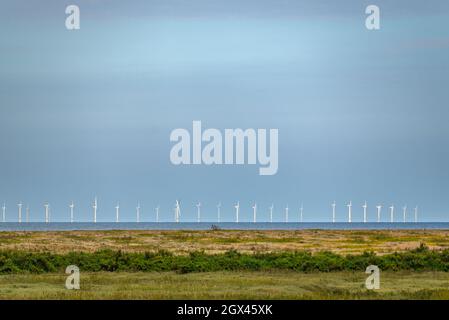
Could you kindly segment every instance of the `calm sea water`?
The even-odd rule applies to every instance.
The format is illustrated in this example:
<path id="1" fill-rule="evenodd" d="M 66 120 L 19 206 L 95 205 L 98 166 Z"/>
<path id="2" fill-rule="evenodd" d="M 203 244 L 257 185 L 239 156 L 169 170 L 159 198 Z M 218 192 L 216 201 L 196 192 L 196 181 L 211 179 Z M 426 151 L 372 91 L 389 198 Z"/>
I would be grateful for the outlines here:
<path id="1" fill-rule="evenodd" d="M 65 222 L 43 223 L 34 222 L 26 223 L 19 223 L 8 222 L 4 223 L 0 223 L 0 231 L 53 231 L 76 230 L 210 230 L 214 226 L 226 230 L 295 230 L 314 229 L 337 230 L 375 230 L 398 229 L 449 229 L 449 222 L 430 222 L 408 223 L 316 223 L 312 222 L 298 223 L 268 223 L 264 222 L 256 223 L 247 223 L 249 222 L 235 223 L 228 222 L 220 223 L 209 222 L 195 223 L 190 223 L 186 222 L 182 223 L 156 223 L 148 222 L 134 223 L 130 222 L 116 223 L 107 222 L 95 223 L 83 222 L 85 223 L 69 223 Z"/>

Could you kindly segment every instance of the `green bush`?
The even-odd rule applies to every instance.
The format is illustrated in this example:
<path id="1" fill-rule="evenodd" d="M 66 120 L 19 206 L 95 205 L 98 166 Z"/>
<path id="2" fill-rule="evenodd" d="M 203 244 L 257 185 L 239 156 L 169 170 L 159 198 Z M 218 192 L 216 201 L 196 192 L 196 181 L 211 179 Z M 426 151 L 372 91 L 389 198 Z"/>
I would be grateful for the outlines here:
<path id="1" fill-rule="evenodd" d="M 367 252 L 357 255 L 348 255 L 344 256 L 329 252 L 310 253 L 306 251 L 267 253 L 241 253 L 234 250 L 221 254 L 207 254 L 201 251 L 193 252 L 188 255 L 175 255 L 166 251 L 135 253 L 129 253 L 118 251 L 104 250 L 91 253 L 79 252 L 72 252 L 65 254 L 55 254 L 44 252 L 0 251 L 0 274 L 15 273 L 36 273 L 63 272 L 68 265 L 76 265 L 83 271 L 91 272 L 106 271 L 126 271 L 133 272 L 137 271 L 150 272 L 176 271 L 181 273 L 244 270 L 254 271 L 261 270 L 291 270 L 301 272 L 363 271 L 370 265 L 377 265 L 381 270 L 442 271 L 449 272 L 449 250 L 438 251 L 429 249 L 423 245 L 415 250 L 400 252 L 379 256 L 371 252 Z"/>

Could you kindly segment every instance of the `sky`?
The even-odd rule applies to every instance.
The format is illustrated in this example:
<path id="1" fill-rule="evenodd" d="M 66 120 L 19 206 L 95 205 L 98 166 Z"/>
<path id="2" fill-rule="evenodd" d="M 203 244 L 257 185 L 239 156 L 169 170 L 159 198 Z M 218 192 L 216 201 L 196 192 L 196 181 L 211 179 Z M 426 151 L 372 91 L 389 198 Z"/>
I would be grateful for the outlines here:
<path id="1" fill-rule="evenodd" d="M 290 221 L 297 220 L 301 202 L 304 207 L 304 221 L 331 221 L 331 202 L 337 201 L 337 220 L 346 221 L 348 201 L 353 201 L 353 222 L 362 220 L 362 202 L 368 201 L 368 220 L 375 221 L 375 205 L 384 204 L 383 221 L 390 220 L 386 208 L 393 204 L 397 207 L 397 220 L 402 219 L 401 206 L 408 205 L 411 220 L 411 208 L 420 206 L 420 221 L 449 221 L 449 89 L 449 4 L 448 0 L 416 1 L 355 1 L 219 0 L 49 1 L 0 0 L 0 202 L 6 201 L 8 221 L 16 221 L 18 201 L 30 206 L 32 222 L 44 219 L 44 202 L 50 202 L 53 221 L 67 221 L 70 202 L 74 199 L 76 220 L 91 221 L 93 197 L 99 198 L 98 221 L 114 221 L 116 202 L 120 202 L 122 220 L 135 221 L 137 201 L 141 203 L 141 220 L 155 221 L 155 206 L 160 205 L 161 221 L 172 221 L 175 198 L 181 200 L 182 221 L 196 221 L 196 202 L 201 201 L 203 220 L 216 221 L 216 203 L 222 202 L 222 220 L 233 221 L 235 201 L 241 202 L 241 221 L 252 220 L 252 204 L 257 201 L 259 220 L 267 220 L 271 202 L 275 205 L 274 220 L 283 221 L 285 205 L 290 207 Z M 193 120 L 201 120 L 204 128 L 279 129 L 279 170 L 275 176 L 259 176 L 258 165 L 202 165 L 176 166 L 170 163 L 170 132 L 178 127 L 191 130 Z M 81 30 L 70 31 L 65 28 L 65 7 L 72 4 L 78 5 L 81 13 Z M 379 5 L 381 29 L 374 31 L 367 30 L 365 8 L 371 4 Z"/>

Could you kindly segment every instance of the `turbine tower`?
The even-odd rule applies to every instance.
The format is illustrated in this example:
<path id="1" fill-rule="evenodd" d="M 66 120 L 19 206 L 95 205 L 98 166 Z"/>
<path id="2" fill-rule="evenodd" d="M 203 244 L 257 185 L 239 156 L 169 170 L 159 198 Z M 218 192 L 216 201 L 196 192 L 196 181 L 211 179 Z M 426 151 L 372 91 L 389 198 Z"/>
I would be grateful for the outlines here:
<path id="1" fill-rule="evenodd" d="M 300 221 L 302 224 L 303 220 L 303 205 L 301 202 L 300 213 Z"/>
<path id="2" fill-rule="evenodd" d="M 257 204 L 255 201 L 253 208 L 252 206 L 253 210 L 253 223 L 256 223 L 257 221 Z"/>
<path id="3" fill-rule="evenodd" d="M 407 209 L 407 205 L 406 205 L 402 208 L 403 210 L 403 223 L 406 223 L 406 217 Z"/>
<path id="4" fill-rule="evenodd" d="M 120 210 L 120 206 L 119 202 L 118 202 L 115 208 L 116 210 L 116 223 L 119 223 L 119 216 Z"/>
<path id="5" fill-rule="evenodd" d="M 394 205 L 393 205 L 389 207 L 390 211 L 390 222 L 393 223 L 394 221 Z"/>
<path id="6" fill-rule="evenodd" d="M 377 222 L 380 223 L 381 217 L 381 213 L 382 205 L 378 205 L 376 206 L 377 210 Z"/>
<path id="7" fill-rule="evenodd" d="M 351 201 L 347 204 L 348 210 L 348 222 L 351 223 L 352 223 L 352 201 Z"/>
<path id="8" fill-rule="evenodd" d="M 335 223 L 336 221 L 336 202 L 334 199 L 334 201 L 331 206 L 332 206 L 332 222 Z"/>
<path id="9" fill-rule="evenodd" d="M 93 222 L 96 223 L 97 221 L 97 210 L 98 206 L 97 197 L 95 197 L 93 207 L 93 211 L 94 215 L 93 218 Z"/>
<path id="10" fill-rule="evenodd" d="M 140 203 L 138 202 L 136 209 L 136 219 L 137 223 L 140 223 L 140 212 L 141 206 L 140 208 Z"/>
<path id="11" fill-rule="evenodd" d="M 274 205 L 273 203 L 270 207 L 270 223 L 274 222 L 273 221 L 273 213 Z"/>
<path id="12" fill-rule="evenodd" d="M 235 215 L 236 221 L 235 219 L 236 223 L 239 223 L 239 209 L 240 207 L 239 200 L 236 205 L 234 207 L 236 210 L 236 217 Z"/>
<path id="13" fill-rule="evenodd" d="M 73 199 L 70 205 L 69 204 L 70 210 L 70 222 L 73 223 L 74 221 L 74 204 Z"/>
<path id="14" fill-rule="evenodd" d="M 367 202 L 366 200 L 363 206 L 362 205 L 363 211 L 364 224 L 365 223 L 367 223 Z"/>
<path id="15" fill-rule="evenodd" d="M 414 209 L 414 213 L 415 223 L 419 222 L 418 221 L 418 207 L 417 205 Z"/>
<path id="16" fill-rule="evenodd" d="M 23 206 L 22 202 L 19 202 L 18 207 L 18 222 L 21 223 L 22 221 L 22 206 Z"/>
<path id="17" fill-rule="evenodd" d="M 26 223 L 30 222 L 29 221 L 29 217 L 30 211 L 29 205 L 27 205 L 26 210 Z"/>
<path id="18" fill-rule="evenodd" d="M 285 222 L 288 223 L 289 217 L 288 215 L 289 211 L 288 203 L 285 209 Z"/>
<path id="19" fill-rule="evenodd" d="M 158 224 L 159 220 L 159 214 L 160 206 L 159 205 L 155 208 L 156 214 L 156 221 Z"/>
<path id="20" fill-rule="evenodd" d="M 2 209 L 2 221 L 5 222 L 6 220 L 6 203 L 4 203 Z"/>
<path id="21" fill-rule="evenodd" d="M 217 205 L 217 220 L 219 224 L 221 220 L 221 203 L 220 201 Z"/>
<path id="22" fill-rule="evenodd" d="M 176 200 L 175 211 L 175 222 L 178 223 L 179 223 L 180 217 L 180 204 L 178 200 Z"/>
<path id="23" fill-rule="evenodd" d="M 47 202 L 45 205 L 44 203 L 45 213 L 45 223 L 49 223 L 49 205 Z"/>
<path id="24" fill-rule="evenodd" d="M 196 204 L 197 210 L 197 222 L 200 223 L 201 221 L 201 202 L 199 202 Z"/>

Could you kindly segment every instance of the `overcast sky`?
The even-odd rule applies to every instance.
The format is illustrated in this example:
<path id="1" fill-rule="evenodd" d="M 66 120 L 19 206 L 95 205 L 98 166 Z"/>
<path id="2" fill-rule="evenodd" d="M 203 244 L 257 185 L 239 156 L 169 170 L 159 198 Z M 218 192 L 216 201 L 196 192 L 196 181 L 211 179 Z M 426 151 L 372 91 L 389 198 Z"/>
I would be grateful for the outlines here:
<path id="1" fill-rule="evenodd" d="M 268 219 L 268 205 L 275 203 L 275 220 L 282 220 L 284 205 L 289 204 L 291 221 L 296 219 L 300 202 L 304 202 L 304 220 L 309 221 L 330 221 L 331 202 L 336 199 L 338 220 L 346 220 L 347 210 L 344 206 L 351 199 L 354 204 L 354 221 L 362 220 L 362 201 L 368 200 L 370 220 L 375 220 L 375 204 L 396 205 L 400 219 L 399 207 L 419 205 L 423 221 L 449 221 L 449 1 L 298 1 L 263 0 L 66 1 L 46 1 L 0 0 L 0 202 L 7 201 L 9 221 L 16 219 L 18 200 L 30 205 L 32 220 L 43 220 L 45 200 L 51 202 L 53 220 L 67 219 L 71 199 L 77 204 L 77 220 L 91 219 L 90 205 L 95 195 L 99 197 L 99 221 L 113 220 L 116 201 L 121 201 L 123 219 L 134 220 L 136 201 L 142 202 L 142 220 L 154 220 L 154 207 L 159 204 L 163 220 L 172 220 L 174 199 L 182 199 L 183 220 L 196 221 L 195 201 L 202 201 L 204 220 L 215 220 L 217 202 L 221 200 L 223 220 L 234 220 L 233 203 L 241 200 L 241 221 L 251 220 L 251 202 L 258 201 L 260 220 Z M 191 129 L 193 120 L 201 120 L 204 128 L 279 128 L 279 170 L 275 176 L 258 176 L 258 166 L 175 166 L 170 163 L 170 132 L 177 127 Z M 78 4 L 81 11 L 81 30 L 72 32 L 65 29 L 65 6 Z M 381 12 L 381 30 L 369 32 L 365 27 L 365 7 L 370 4 L 379 5 Z M 383 220 L 389 219 L 385 208 Z"/>

